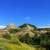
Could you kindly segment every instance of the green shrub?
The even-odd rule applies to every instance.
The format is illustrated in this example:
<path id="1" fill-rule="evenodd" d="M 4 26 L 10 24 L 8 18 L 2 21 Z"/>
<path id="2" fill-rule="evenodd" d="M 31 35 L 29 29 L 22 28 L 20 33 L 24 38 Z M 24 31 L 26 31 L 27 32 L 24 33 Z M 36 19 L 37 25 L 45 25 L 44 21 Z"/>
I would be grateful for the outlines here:
<path id="1" fill-rule="evenodd" d="M 7 33 L 3 35 L 3 38 L 10 39 L 11 39 L 11 38 L 10 34 Z"/>
<path id="2" fill-rule="evenodd" d="M 11 33 L 15 33 L 19 31 L 19 29 L 9 29 L 10 34 Z"/>

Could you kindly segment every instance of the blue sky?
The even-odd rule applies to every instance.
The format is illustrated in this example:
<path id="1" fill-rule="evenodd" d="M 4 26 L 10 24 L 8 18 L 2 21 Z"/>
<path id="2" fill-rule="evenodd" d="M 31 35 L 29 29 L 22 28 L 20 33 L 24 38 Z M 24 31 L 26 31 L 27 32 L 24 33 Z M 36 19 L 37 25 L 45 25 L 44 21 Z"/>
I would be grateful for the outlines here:
<path id="1" fill-rule="evenodd" d="M 20 25 L 24 23 L 30 23 L 38 26 L 49 25 L 50 25 L 50 0 L 0 0 L 0 25 L 6 25 L 10 23 L 14 23 L 18 25 Z"/>

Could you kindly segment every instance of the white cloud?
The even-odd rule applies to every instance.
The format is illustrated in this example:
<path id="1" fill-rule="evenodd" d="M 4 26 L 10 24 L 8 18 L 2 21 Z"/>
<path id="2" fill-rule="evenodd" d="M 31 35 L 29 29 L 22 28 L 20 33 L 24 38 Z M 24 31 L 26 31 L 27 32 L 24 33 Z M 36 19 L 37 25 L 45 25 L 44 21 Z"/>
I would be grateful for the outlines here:
<path id="1" fill-rule="evenodd" d="M 50 28 L 50 25 L 46 26 L 39 26 L 39 28 Z"/>
<path id="2" fill-rule="evenodd" d="M 2 29 L 6 27 L 7 26 L 0 25 L 0 29 Z"/>

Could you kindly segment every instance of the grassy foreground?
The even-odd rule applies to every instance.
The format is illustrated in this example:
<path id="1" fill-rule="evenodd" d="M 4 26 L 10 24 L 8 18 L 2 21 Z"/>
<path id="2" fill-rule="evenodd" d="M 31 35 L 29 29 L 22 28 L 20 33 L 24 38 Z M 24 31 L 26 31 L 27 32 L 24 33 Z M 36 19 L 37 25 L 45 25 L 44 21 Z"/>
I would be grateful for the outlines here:
<path id="1" fill-rule="evenodd" d="M 1 38 L 0 41 L 0 49 L 7 50 L 35 50 L 35 48 L 31 47 L 30 46 L 26 44 L 20 43 L 20 45 L 16 44 L 9 43 L 6 39 Z"/>
<path id="2" fill-rule="evenodd" d="M 21 43 L 19 44 L 15 44 L 9 43 L 7 39 L 0 38 L 0 49 L 7 50 L 42 50 L 39 48 L 35 48 L 30 46 L 26 44 Z M 43 48 L 43 50 L 44 50 L 44 49 Z"/>

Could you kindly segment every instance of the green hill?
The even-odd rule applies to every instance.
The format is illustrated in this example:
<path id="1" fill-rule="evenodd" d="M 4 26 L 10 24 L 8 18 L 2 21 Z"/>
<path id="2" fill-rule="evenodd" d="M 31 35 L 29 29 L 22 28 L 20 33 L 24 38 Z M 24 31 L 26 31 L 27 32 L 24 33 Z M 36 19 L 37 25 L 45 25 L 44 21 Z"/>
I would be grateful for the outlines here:
<path id="1" fill-rule="evenodd" d="M 38 30 L 36 26 L 29 24 L 24 24 L 22 25 L 17 28 L 16 29 L 16 26 L 14 30 L 13 27 L 14 25 L 7 28 L 11 28 L 9 29 L 4 29 L 1 31 L 0 32 L 1 34 L 0 35 L 1 36 L 0 39 L 0 50 L 45 50 L 45 48 L 42 48 L 45 46 L 49 44 L 50 44 L 50 41 L 48 41 L 50 38 L 48 37 L 48 33 L 44 34 L 42 34 L 38 31 L 40 31 L 39 28 Z M 1 32 L 3 31 L 3 35 Z M 50 31 L 49 34 L 50 36 Z M 39 35 L 40 35 L 40 36 L 39 37 Z M 46 37 L 46 35 L 47 35 L 47 36 Z"/>
<path id="2" fill-rule="evenodd" d="M 26 44 L 24 44 L 20 42 L 20 45 L 11 43 L 10 44 L 9 40 L 3 39 L 5 38 L 0 38 L 0 49 L 7 50 L 35 50 L 37 48 L 34 48 Z"/>
<path id="3" fill-rule="evenodd" d="M 41 50 L 41 48 L 39 47 L 32 46 L 25 43 L 20 42 L 19 39 L 15 36 L 17 35 L 11 34 L 10 33 L 11 38 L 10 39 L 6 38 L 0 38 L 0 50 Z M 45 50 L 45 48 L 42 48 L 42 50 Z"/>

